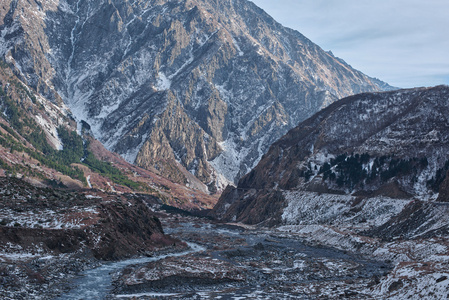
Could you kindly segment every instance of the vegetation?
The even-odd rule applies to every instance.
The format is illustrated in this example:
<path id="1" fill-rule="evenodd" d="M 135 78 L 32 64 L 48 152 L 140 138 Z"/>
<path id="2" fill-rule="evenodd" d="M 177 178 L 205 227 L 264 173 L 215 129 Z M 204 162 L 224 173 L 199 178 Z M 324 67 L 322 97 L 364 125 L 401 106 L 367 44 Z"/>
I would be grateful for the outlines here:
<path id="1" fill-rule="evenodd" d="M 72 150 L 68 149 L 62 151 L 58 151 L 53 149 L 48 144 L 44 147 L 50 147 L 51 151 L 47 150 L 45 155 L 38 151 L 25 147 L 19 142 L 11 136 L 7 135 L 0 135 L 0 145 L 6 148 L 10 148 L 10 153 L 17 152 L 25 152 L 31 157 L 37 160 L 41 163 L 62 173 L 73 178 L 81 181 L 82 182 L 86 182 L 83 172 L 79 168 L 75 167 L 71 167 L 70 164 L 74 162 L 73 159 L 75 157 Z"/>
<path id="2" fill-rule="evenodd" d="M 2 169 L 6 171 L 12 171 L 12 168 L 5 162 L 0 158 L 0 169 Z"/>
<path id="3" fill-rule="evenodd" d="M 6 62 L 3 58 L 0 58 L 0 67 L 4 69 L 7 68 L 9 68 L 8 64 Z"/>
<path id="4" fill-rule="evenodd" d="M 141 189 L 142 185 L 129 179 L 118 169 L 112 165 L 108 162 L 106 162 L 99 160 L 89 151 L 87 151 L 86 156 L 83 161 L 83 163 L 93 170 L 110 179 L 115 183 L 122 185 L 127 186 L 132 189 Z"/>
<path id="5" fill-rule="evenodd" d="M 2 98 L 3 110 L 9 123 L 14 130 L 3 124 L 0 124 L 10 135 L 2 135 L 0 143 L 3 147 L 10 148 L 10 152 L 24 152 L 41 163 L 62 173 L 75 179 L 77 179 L 86 184 L 87 183 L 83 173 L 79 168 L 70 166 L 73 162 L 80 162 L 84 152 L 82 139 L 74 132 L 70 133 L 63 127 L 58 128 L 58 134 L 62 142 L 67 146 L 61 151 L 56 150 L 48 143 L 45 133 L 38 125 L 35 120 L 27 116 L 24 111 L 13 100 L 8 97 L 4 91 L 0 87 L 0 95 Z M 24 146 L 20 141 L 19 135 L 26 139 L 36 150 Z M 19 82 L 16 87 L 28 92 Z"/>
<path id="6" fill-rule="evenodd" d="M 442 168 L 438 169 L 435 176 L 427 182 L 427 185 L 435 192 L 439 192 L 439 188 L 442 183 L 445 179 L 449 170 L 449 159 Z"/>
<path id="7" fill-rule="evenodd" d="M 412 180 L 416 180 L 417 171 L 425 168 L 428 164 L 427 157 L 418 158 L 402 159 L 391 156 L 371 157 L 368 153 L 360 154 L 353 154 L 349 155 L 346 153 L 338 156 L 323 164 L 319 169 L 318 174 L 322 174 L 322 181 L 334 182 L 340 187 L 352 189 L 358 186 L 375 182 L 383 183 L 397 176 L 410 176 Z M 307 167 L 300 172 L 300 176 L 305 178 L 306 181 L 310 180 L 310 177 L 316 173 L 310 163 Z"/>
<path id="8" fill-rule="evenodd" d="M 88 149 L 88 144 L 84 144 L 82 137 L 78 135 L 75 131 L 68 131 L 66 127 L 60 126 L 57 130 L 58 136 L 64 146 L 62 150 L 55 150 L 49 143 L 44 132 L 34 119 L 28 116 L 25 112 L 25 108 L 20 105 L 11 99 L 4 90 L 0 86 L 0 107 L 9 123 L 11 128 L 3 124 L 0 125 L 8 134 L 4 134 L 0 135 L 0 145 L 11 150 L 9 152 L 24 152 L 44 165 L 54 169 L 72 178 L 77 179 L 86 184 L 87 184 L 83 171 L 72 164 L 77 163 L 81 163 L 87 166 L 93 170 L 110 179 L 115 183 L 129 187 L 135 190 L 144 188 L 141 183 L 138 183 L 131 180 L 118 169 L 109 163 L 98 160 Z M 17 93 L 24 98 L 28 97 L 32 102 L 36 104 L 36 97 L 22 84 L 16 80 L 12 80 L 11 83 L 14 87 Z M 19 166 L 11 166 L 0 160 L 0 168 L 14 172 Z M 25 147 L 21 141 L 21 136 L 35 148 Z"/>

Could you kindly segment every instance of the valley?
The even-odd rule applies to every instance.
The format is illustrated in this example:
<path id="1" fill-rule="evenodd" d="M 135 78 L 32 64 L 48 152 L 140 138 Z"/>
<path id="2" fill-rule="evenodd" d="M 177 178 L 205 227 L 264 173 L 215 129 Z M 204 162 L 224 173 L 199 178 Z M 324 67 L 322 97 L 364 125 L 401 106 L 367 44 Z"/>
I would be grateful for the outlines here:
<path id="1" fill-rule="evenodd" d="M 46 216 L 41 213 L 10 220 L 17 225 L 0 227 L 10 240 L 4 243 L 0 253 L 2 278 L 0 294 L 4 299 L 175 299 L 333 299 L 402 299 L 403 294 L 415 299 L 445 299 L 449 285 L 447 223 L 449 207 L 446 203 L 427 204 L 423 202 L 382 197 L 358 199 L 340 195 L 321 195 L 310 193 L 301 196 L 309 198 L 309 207 L 304 206 L 298 212 L 302 222 L 289 217 L 298 207 L 289 207 L 284 211 L 285 225 L 273 227 L 222 222 L 164 205 L 152 198 L 137 196 L 127 198 L 88 192 L 84 205 L 92 204 L 91 213 L 98 214 L 97 209 L 106 201 L 122 215 L 141 201 L 150 209 L 144 214 L 160 221 L 165 236 L 152 234 L 149 239 L 129 233 L 141 230 L 116 223 L 117 229 L 105 231 L 96 225 L 77 223 L 76 219 L 66 217 L 73 212 L 54 211 L 51 215 L 52 220 L 60 220 L 54 225 L 45 223 Z M 410 237 L 413 224 L 401 225 L 397 220 L 407 221 L 406 213 L 411 213 L 415 219 L 429 219 L 428 224 L 415 225 L 426 229 Z M 40 230 L 46 233 L 43 238 L 31 238 L 27 230 L 36 233 Z M 129 221 L 141 222 L 142 218 L 128 217 Z M 81 228 L 88 236 L 76 232 L 76 228 Z M 43 229 L 34 229 L 33 224 L 41 224 Z M 84 218 L 85 222 L 93 222 L 94 218 Z M 393 226 L 386 230 L 385 225 L 393 222 Z M 90 232 L 97 233 L 90 242 Z M 383 232 L 390 231 L 392 238 Z M 112 244 L 107 242 L 110 238 L 114 239 Z M 410 206 L 422 208 L 411 210 Z M 401 232 L 391 232 L 400 228 Z M 137 253 L 130 249 L 140 249 Z M 289 197 L 302 197 L 298 194 Z"/>
<path id="2" fill-rule="evenodd" d="M 312 299 L 316 297 L 354 296 L 356 299 L 365 295 L 367 289 L 392 268 L 390 263 L 367 259 L 357 254 L 318 245 L 298 237 L 287 235 L 282 231 L 222 224 L 199 218 L 168 214 L 158 210 L 157 213 L 164 222 L 165 231 L 174 238 L 185 241 L 192 250 L 180 250 L 152 256 L 145 258 L 102 263 L 92 258 L 88 259 L 86 253 L 62 257 L 37 254 L 24 260 L 26 256 L 21 256 L 22 263 L 32 265 L 35 270 L 39 266 L 41 271 L 71 259 L 71 271 L 64 280 L 48 277 L 50 274 L 38 273 L 52 289 L 52 295 L 56 295 L 59 291 L 67 291 L 55 299 L 80 299 L 86 297 L 90 299 L 124 299 L 136 297 L 140 299 L 152 299 L 158 297 L 165 299 L 204 299 L 245 297 L 249 299 L 272 298 L 295 298 Z M 28 295 L 34 293 L 34 299 L 48 299 L 49 294 L 44 290 L 30 290 L 25 290 Z M 83 268 L 95 268 L 76 275 L 73 265 Z M 21 296 L 25 299 L 31 299 L 30 296 Z"/>
<path id="3" fill-rule="evenodd" d="M 9 300 L 48 299 L 439 299 L 449 299 L 449 86 L 398 89 L 358 71 L 329 51 L 325 51 L 299 32 L 283 26 L 249 0 L 55 0 L 2 0 L 0 4 L 0 298 Z"/>

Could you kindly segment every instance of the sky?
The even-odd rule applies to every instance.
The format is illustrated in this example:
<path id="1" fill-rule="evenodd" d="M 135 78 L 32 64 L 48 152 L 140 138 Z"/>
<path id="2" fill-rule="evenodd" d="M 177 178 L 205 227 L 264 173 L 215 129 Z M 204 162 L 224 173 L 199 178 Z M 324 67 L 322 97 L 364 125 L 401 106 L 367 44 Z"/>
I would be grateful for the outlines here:
<path id="1" fill-rule="evenodd" d="M 449 0 L 309 0 L 251 0 L 284 26 L 297 30 L 326 51 L 331 50 L 335 56 L 342 58 L 353 67 L 372 77 L 376 77 L 394 86 L 404 88 L 449 84 Z"/>

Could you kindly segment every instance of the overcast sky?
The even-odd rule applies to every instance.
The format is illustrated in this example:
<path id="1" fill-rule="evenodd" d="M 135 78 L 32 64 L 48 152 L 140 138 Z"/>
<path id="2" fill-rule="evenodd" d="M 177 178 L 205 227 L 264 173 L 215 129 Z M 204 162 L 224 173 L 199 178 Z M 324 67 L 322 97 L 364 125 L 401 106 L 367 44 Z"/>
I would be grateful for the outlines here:
<path id="1" fill-rule="evenodd" d="M 423 86 L 433 86 L 441 84 L 449 84 L 449 0 L 306 0 L 251 0 L 257 5 L 262 8 L 275 19 L 283 25 L 297 30 L 325 50 L 330 50 L 355 68 L 370 76 L 378 78 L 394 86 L 405 88 Z"/>

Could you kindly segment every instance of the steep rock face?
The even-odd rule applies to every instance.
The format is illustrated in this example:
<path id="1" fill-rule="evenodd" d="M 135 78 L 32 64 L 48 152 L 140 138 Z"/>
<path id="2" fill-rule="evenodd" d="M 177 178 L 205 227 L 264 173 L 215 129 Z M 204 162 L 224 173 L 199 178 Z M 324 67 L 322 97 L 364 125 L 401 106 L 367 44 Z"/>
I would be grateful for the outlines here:
<path id="1" fill-rule="evenodd" d="M 449 177 L 447 172 L 444 180 L 439 187 L 439 193 L 438 198 L 437 200 L 441 202 L 449 202 Z"/>
<path id="2" fill-rule="evenodd" d="M 223 194 L 219 202 L 214 209 L 216 215 L 226 220 L 233 220 L 254 223 L 270 220 L 275 223 L 282 223 L 281 213 L 292 201 L 285 200 L 285 192 L 295 190 L 323 193 L 344 194 L 351 194 L 362 197 L 385 196 L 392 198 L 404 198 L 417 197 L 422 200 L 435 200 L 441 190 L 439 201 L 446 201 L 447 180 L 445 176 L 448 168 L 449 138 L 448 117 L 449 86 L 440 86 L 436 88 L 403 90 L 390 92 L 357 95 L 340 100 L 303 122 L 271 146 L 269 151 L 252 171 L 240 180 L 237 188 L 229 187 Z M 271 210 L 264 214 L 253 213 L 268 205 L 266 201 L 274 201 L 279 209 Z M 284 196 L 281 200 L 276 195 L 282 192 Z"/>
<path id="3" fill-rule="evenodd" d="M 81 132 L 82 136 L 76 135 L 77 125 L 70 115 L 68 108 L 63 105 L 57 105 L 51 102 L 20 80 L 6 63 L 0 61 L 0 130 L 0 176 L 12 176 L 22 178 L 36 185 L 55 187 L 66 187 L 71 189 L 90 188 L 122 193 L 134 192 L 151 194 L 158 197 L 165 203 L 186 209 L 203 208 L 212 208 L 218 197 L 201 192 L 198 187 L 189 189 L 184 185 L 177 184 L 161 176 L 160 172 L 152 168 L 143 169 L 127 162 L 117 154 L 109 152 L 99 141 L 92 138 L 88 124 L 84 123 Z M 184 176 L 201 187 L 201 183 L 190 173 L 185 171 Z"/>
<path id="4" fill-rule="evenodd" d="M 252 168 L 272 142 L 298 123 L 339 98 L 361 92 L 382 90 L 389 87 L 353 69 L 341 60 L 324 51 L 299 33 L 283 27 L 248 0 L 126 1 L 61 1 L 43 5 L 38 1 L 6 1 L 2 6 L 3 22 L 0 26 L 2 47 L 0 53 L 32 87 L 47 91 L 45 95 L 57 99 L 59 94 L 68 105 L 78 121 L 84 120 L 90 124 L 95 135 L 110 150 L 116 151 L 129 161 L 141 166 L 153 166 L 172 179 L 195 186 L 200 185 L 185 172 L 193 174 L 212 191 L 238 179 Z"/>
<path id="5" fill-rule="evenodd" d="M 61 97 L 54 89 L 52 82 L 55 76 L 55 69 L 52 63 L 46 55 L 52 51 L 49 43 L 49 39 L 45 31 L 47 26 L 46 21 L 46 16 L 48 13 L 58 11 L 58 1 L 28 1 L 6 0 L 0 4 L 0 56 L 14 69 L 15 73 L 23 82 L 31 87 L 37 92 L 41 94 L 48 100 L 52 101 L 58 105 L 62 105 Z M 59 26 L 61 31 L 60 34 L 64 34 L 64 26 Z"/>

